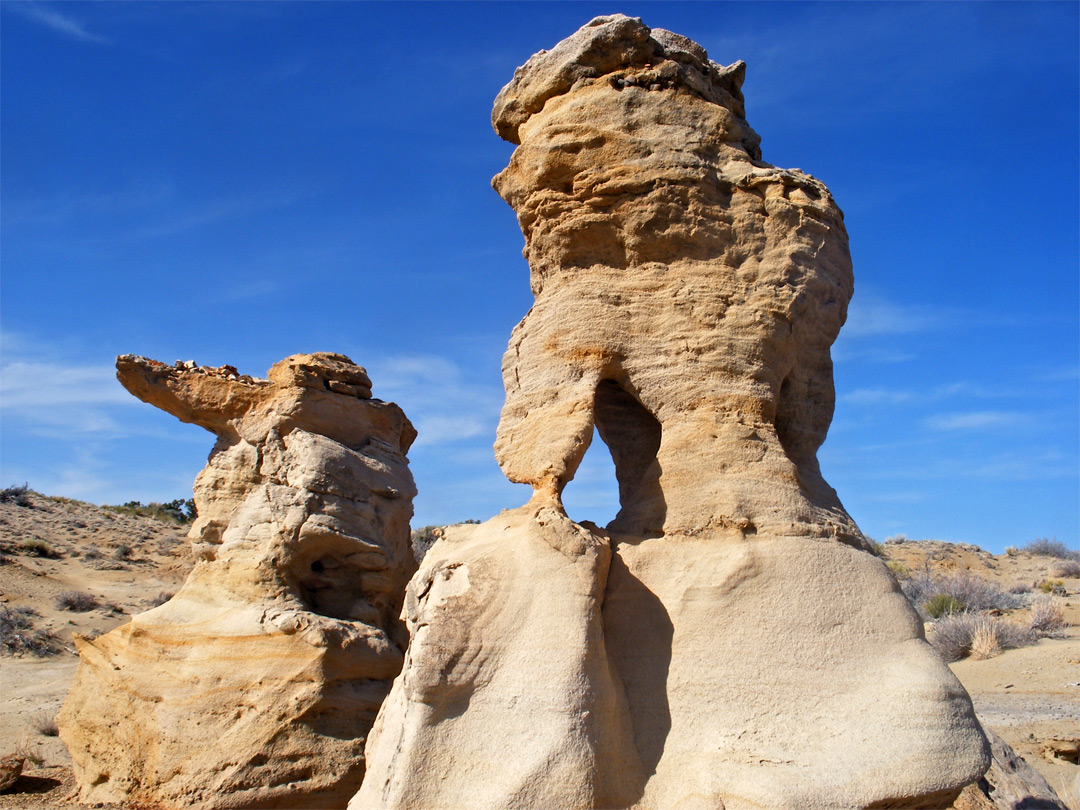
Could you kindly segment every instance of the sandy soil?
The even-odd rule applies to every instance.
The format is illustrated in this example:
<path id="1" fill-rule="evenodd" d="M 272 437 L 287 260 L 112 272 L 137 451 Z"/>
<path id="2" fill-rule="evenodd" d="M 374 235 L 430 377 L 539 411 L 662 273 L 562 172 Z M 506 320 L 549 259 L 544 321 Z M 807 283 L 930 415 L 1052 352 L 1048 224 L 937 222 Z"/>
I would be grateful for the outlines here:
<path id="1" fill-rule="evenodd" d="M 82 502 L 30 493 L 30 507 L 0 502 L 0 608 L 33 610 L 33 630 L 47 631 L 53 638 L 54 654 L 42 657 L 0 650 L 0 754 L 19 753 L 27 758 L 22 778 L 10 789 L 0 794 L 0 808 L 28 808 L 81 807 L 64 801 L 73 788 L 68 751 L 49 727 L 65 697 L 78 664 L 71 638 L 75 633 L 92 638 L 127 621 L 132 614 L 145 611 L 161 597 L 176 592 L 193 564 L 185 538 L 186 527 L 169 521 L 120 513 Z M 99 606 L 82 613 L 60 608 L 56 599 L 68 591 L 93 595 Z"/>
<path id="2" fill-rule="evenodd" d="M 48 725 L 62 704 L 78 663 L 71 645 L 72 633 L 94 636 L 127 621 L 130 615 L 150 608 L 161 595 L 176 592 L 193 563 L 183 538 L 185 527 L 153 518 L 121 514 L 88 504 L 30 493 L 32 508 L 0 502 L 0 607 L 33 609 L 35 627 L 53 633 L 58 651 L 47 657 L 0 655 L 0 754 L 18 751 L 30 759 L 19 782 L 0 796 L 0 808 L 83 808 L 72 801 L 73 783 L 67 751 Z M 983 724 L 993 729 L 1046 778 L 1071 810 L 1080 810 L 1080 764 L 1075 753 L 1080 742 L 1080 578 L 1064 579 L 1066 595 L 1059 598 L 1070 626 L 1063 638 L 1041 639 L 1036 645 L 1007 651 L 992 659 L 958 661 L 951 666 L 970 694 Z M 1035 586 L 1049 577 L 1057 560 L 1023 553 L 996 556 L 971 545 L 924 541 L 886 542 L 885 556 L 914 573 L 967 571 L 1008 589 L 1014 586 Z M 93 594 L 100 606 L 81 614 L 58 608 L 56 598 L 68 590 Z M 44 542 L 57 557 L 37 557 L 27 550 Z M 1026 608 L 1018 608 L 1010 618 L 1023 622 Z"/>

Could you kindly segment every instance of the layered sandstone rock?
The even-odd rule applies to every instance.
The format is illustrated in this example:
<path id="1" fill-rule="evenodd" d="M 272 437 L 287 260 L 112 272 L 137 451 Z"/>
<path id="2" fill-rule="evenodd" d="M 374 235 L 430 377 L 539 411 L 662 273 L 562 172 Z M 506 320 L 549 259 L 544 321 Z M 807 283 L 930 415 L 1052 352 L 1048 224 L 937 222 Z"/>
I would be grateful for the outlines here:
<path id="1" fill-rule="evenodd" d="M 118 378 L 136 397 L 216 433 L 218 440 L 193 489 L 198 516 L 190 534 L 202 558 L 180 591 L 169 601 L 96 640 L 79 639 L 80 667 L 59 719 L 61 734 L 71 753 L 82 802 L 135 802 L 165 808 L 340 808 L 357 789 L 364 773 L 363 748 L 368 729 L 402 662 L 406 636 L 399 619 L 404 584 L 415 569 L 408 542 L 414 486 L 405 455 L 416 433 L 397 405 L 373 399 L 367 373 L 344 356 L 324 353 L 290 357 L 270 368 L 268 381 L 241 376 L 231 367 L 169 366 L 132 355 L 117 358 Z"/>
<path id="2" fill-rule="evenodd" d="M 987 747 L 963 689 L 926 643 L 918 618 L 821 475 L 816 456 L 831 420 L 834 401 L 830 348 L 845 318 L 853 280 L 842 215 L 825 186 L 805 174 L 764 164 L 743 110 L 743 65 L 719 66 L 694 42 L 619 15 L 599 18 L 520 68 L 496 100 L 492 121 L 499 134 L 519 145 L 494 186 L 519 214 L 536 303 L 514 332 L 503 365 L 506 400 L 494 449 L 507 477 L 535 488 L 530 504 L 479 526 L 455 528 L 434 546 L 410 585 L 405 614 L 413 635 L 407 659 L 368 742 L 369 774 L 349 808 L 562 808 L 793 810 L 947 806 L 989 763 Z M 560 499 L 596 431 L 610 449 L 619 483 L 621 511 L 605 532 L 576 525 L 565 514 Z"/>
<path id="3" fill-rule="evenodd" d="M 993 731 L 986 730 L 992 748 L 992 763 L 986 774 L 975 783 L 966 787 L 952 806 L 952 810 L 1068 810 L 1046 780 Z"/>

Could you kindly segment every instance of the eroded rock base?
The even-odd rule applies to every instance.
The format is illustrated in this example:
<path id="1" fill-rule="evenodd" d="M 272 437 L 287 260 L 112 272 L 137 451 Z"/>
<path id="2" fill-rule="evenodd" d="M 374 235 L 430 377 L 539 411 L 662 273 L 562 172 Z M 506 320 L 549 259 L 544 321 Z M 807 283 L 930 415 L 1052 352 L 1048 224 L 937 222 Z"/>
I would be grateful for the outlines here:
<path id="1" fill-rule="evenodd" d="M 553 508 L 531 506 L 505 513 L 479 526 L 456 527 L 434 546 L 407 590 L 406 619 L 413 637 L 405 663 L 368 742 L 369 774 L 349 810 L 554 807 L 565 808 L 844 810 L 875 807 L 946 808 L 964 786 L 985 771 L 987 754 L 966 693 L 922 637 L 921 624 L 881 561 L 844 543 L 795 537 L 742 538 L 738 533 L 644 539 L 587 530 Z"/>

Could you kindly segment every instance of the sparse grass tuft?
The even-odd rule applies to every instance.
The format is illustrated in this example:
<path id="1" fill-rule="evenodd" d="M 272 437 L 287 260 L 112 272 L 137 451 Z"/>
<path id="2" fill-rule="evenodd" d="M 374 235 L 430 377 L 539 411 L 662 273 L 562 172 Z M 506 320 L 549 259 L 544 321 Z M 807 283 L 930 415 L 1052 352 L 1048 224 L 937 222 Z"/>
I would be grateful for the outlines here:
<path id="1" fill-rule="evenodd" d="M 66 591 L 59 594 L 56 600 L 57 607 L 62 610 L 68 610 L 74 612 L 87 612 L 100 606 L 100 603 L 96 597 L 89 593 L 76 591 Z"/>
<path id="2" fill-rule="evenodd" d="M 866 537 L 867 546 L 867 550 L 873 555 L 880 558 L 885 558 L 885 549 L 884 544 L 877 541 L 869 537 Z"/>
<path id="3" fill-rule="evenodd" d="M 44 712 L 40 712 L 32 718 L 31 723 L 32 728 L 39 734 L 43 736 L 52 737 L 58 736 L 59 731 L 55 717 Z"/>
<path id="4" fill-rule="evenodd" d="M 992 624 L 982 624 L 976 628 L 971 640 L 970 657 L 974 660 L 985 660 L 1001 654 L 1002 650 L 1001 643 L 997 631 Z"/>
<path id="5" fill-rule="evenodd" d="M 1070 550 L 1064 543 L 1051 538 L 1038 538 L 1024 545 L 1022 550 L 1030 554 L 1048 556 L 1060 559 L 1080 561 L 1080 551 Z"/>
<path id="6" fill-rule="evenodd" d="M 30 763 L 36 768 L 41 768 L 45 763 L 45 759 L 30 747 L 28 740 L 25 739 L 15 747 L 14 755 Z"/>
<path id="7" fill-rule="evenodd" d="M 35 629 L 33 620 L 38 614 L 30 608 L 11 609 L 6 606 L 0 606 L 0 649 L 10 654 L 30 654 L 43 657 L 57 652 L 57 641 L 50 631 Z"/>
<path id="8" fill-rule="evenodd" d="M 894 576 L 899 581 L 905 580 L 911 578 L 912 574 L 911 570 L 901 562 L 891 560 L 887 562 L 887 566 Z"/>

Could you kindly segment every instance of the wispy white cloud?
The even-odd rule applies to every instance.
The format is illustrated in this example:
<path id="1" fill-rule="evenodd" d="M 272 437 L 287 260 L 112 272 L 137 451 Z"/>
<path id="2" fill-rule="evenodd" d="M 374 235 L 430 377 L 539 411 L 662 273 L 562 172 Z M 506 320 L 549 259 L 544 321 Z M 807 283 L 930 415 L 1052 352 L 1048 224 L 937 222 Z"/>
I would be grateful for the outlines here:
<path id="1" fill-rule="evenodd" d="M 958 313 L 930 305 L 896 303 L 873 294 L 860 294 L 855 297 L 850 305 L 848 319 L 840 335 L 850 338 L 921 333 L 945 328 L 961 320 Z"/>
<path id="2" fill-rule="evenodd" d="M 1031 388 L 1007 387 L 992 389 L 980 384 L 965 380 L 961 380 L 951 383 L 939 385 L 924 391 L 881 388 L 861 388 L 838 394 L 838 402 L 850 405 L 871 407 L 875 406 L 931 404 L 950 400 L 967 399 L 976 400 L 1029 399 L 1032 394 Z"/>
<path id="3" fill-rule="evenodd" d="M 5 8 L 27 20 L 42 26 L 70 39 L 78 41 L 102 45 L 108 45 L 112 42 L 104 37 L 88 31 L 84 24 L 76 18 L 60 12 L 50 6 L 43 3 L 28 0 L 24 2 L 5 3 Z"/>
<path id="4" fill-rule="evenodd" d="M 113 366 L 101 363 L 79 363 L 64 348 L 33 340 L 24 335 L 5 331 L 0 336 L 0 411 L 6 427 L 17 424 L 20 430 L 38 435 L 62 438 L 74 435 L 130 435 L 134 432 L 124 415 L 139 402 L 122 388 L 116 378 Z"/>
<path id="5" fill-rule="evenodd" d="M 1031 415 L 1022 413 L 1007 411 L 976 411 L 970 412 L 937 415 L 929 417 L 926 421 L 926 425 L 932 429 L 940 431 L 974 431 L 1016 426 L 1030 421 Z"/>
<path id="6" fill-rule="evenodd" d="M 915 395 L 908 391 L 874 388 L 876 389 L 859 389 L 842 394 L 838 397 L 838 401 L 849 404 L 864 406 L 893 405 L 911 402 Z"/>
<path id="7" fill-rule="evenodd" d="M 89 244 L 142 242 L 172 236 L 288 207 L 318 194 L 318 189 L 278 189 L 254 190 L 223 197 L 203 199 L 187 199 L 169 181 L 105 191 L 86 192 L 70 190 L 24 199 L 5 199 L 3 219 L 6 228 L 19 226 L 29 231 L 44 230 L 52 240 L 58 225 L 70 225 L 78 241 Z"/>
<path id="8" fill-rule="evenodd" d="M 375 397 L 396 402 L 402 407 L 418 431 L 417 449 L 432 445 L 474 440 L 486 435 L 493 441 L 503 398 L 502 386 L 471 381 L 454 362 L 436 355 L 383 356 L 360 352 L 353 357 L 368 368 L 373 382 Z"/>
<path id="9" fill-rule="evenodd" d="M 109 366 L 99 365 L 78 366 L 74 364 L 11 359 L 6 354 L 0 361 L 0 411 L 6 421 L 15 420 L 33 432 L 45 435 L 96 434 L 124 434 L 123 420 L 118 418 L 115 409 L 127 407 L 138 402 L 126 392 L 115 379 L 115 370 Z"/>

